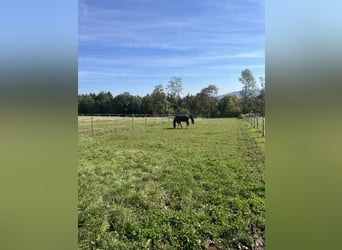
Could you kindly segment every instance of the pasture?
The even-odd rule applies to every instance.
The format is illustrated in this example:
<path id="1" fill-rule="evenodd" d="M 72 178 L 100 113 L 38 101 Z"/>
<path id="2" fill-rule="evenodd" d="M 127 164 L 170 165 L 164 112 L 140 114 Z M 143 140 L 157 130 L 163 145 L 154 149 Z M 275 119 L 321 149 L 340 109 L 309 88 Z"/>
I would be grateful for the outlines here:
<path id="1" fill-rule="evenodd" d="M 172 119 L 164 118 L 123 118 L 101 117 L 94 118 L 92 131 L 90 117 L 79 117 L 79 168 L 78 172 L 79 194 L 78 228 L 79 232 L 79 249 L 264 249 L 265 215 L 265 178 L 264 139 L 245 121 L 233 118 L 219 119 L 195 119 L 195 124 L 191 124 L 188 129 L 173 128 Z"/>

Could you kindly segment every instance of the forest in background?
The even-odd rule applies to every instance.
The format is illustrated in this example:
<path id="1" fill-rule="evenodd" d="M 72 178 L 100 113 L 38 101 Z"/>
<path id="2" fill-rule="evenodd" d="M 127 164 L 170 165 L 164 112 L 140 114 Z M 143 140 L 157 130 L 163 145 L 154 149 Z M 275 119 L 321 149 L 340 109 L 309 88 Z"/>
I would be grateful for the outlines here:
<path id="1" fill-rule="evenodd" d="M 204 88 L 198 93 L 194 95 L 188 94 L 182 97 L 183 83 L 181 77 L 171 77 L 165 89 L 162 84 L 155 86 L 153 92 L 142 97 L 137 95 L 132 95 L 127 92 L 114 96 L 109 92 L 105 92 L 85 94 L 78 95 L 78 111 L 79 115 L 92 115 L 90 114 L 104 115 L 115 114 L 126 115 L 130 114 L 160 116 L 168 114 L 190 114 L 203 117 L 237 117 L 243 114 L 256 113 L 264 117 L 265 112 L 265 78 L 259 77 L 261 88 L 257 88 L 257 83 L 252 73 L 249 69 L 245 69 L 241 74 L 239 80 L 242 84 L 242 88 L 239 96 L 233 95 L 226 95 L 221 98 L 217 98 L 218 88 L 212 84 Z"/>

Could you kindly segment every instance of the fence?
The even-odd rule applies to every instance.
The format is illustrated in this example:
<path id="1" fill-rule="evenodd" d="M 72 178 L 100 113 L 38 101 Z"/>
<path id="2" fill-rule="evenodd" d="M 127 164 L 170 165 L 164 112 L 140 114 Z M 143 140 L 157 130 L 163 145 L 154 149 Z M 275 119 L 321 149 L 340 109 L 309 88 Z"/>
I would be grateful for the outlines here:
<path id="1" fill-rule="evenodd" d="M 139 126 L 145 126 L 169 123 L 171 124 L 175 115 L 171 114 L 157 117 L 150 115 L 132 114 L 128 115 L 118 114 L 110 114 L 104 115 L 82 115 L 78 116 L 79 130 L 79 134 L 87 133 L 88 135 L 90 132 L 93 137 L 95 134 L 104 130 L 113 130 L 113 124 L 114 126 L 114 130 L 121 128 L 132 129 Z M 262 136 L 265 137 L 265 117 L 260 116 L 253 114 L 242 115 L 242 119 L 251 125 L 252 127 L 261 132 Z M 197 117 L 198 120 L 201 117 Z"/>
<path id="2" fill-rule="evenodd" d="M 254 128 L 261 132 L 262 136 L 265 137 L 265 117 L 260 116 L 256 114 L 245 114 L 247 115 L 242 115 L 242 119 L 247 122 Z"/>
<path id="3" fill-rule="evenodd" d="M 79 134 L 87 133 L 91 133 L 92 136 L 102 130 L 109 130 L 113 128 L 113 124 L 116 129 L 121 127 L 128 128 L 133 128 L 136 126 L 147 126 L 151 125 L 164 124 L 172 121 L 175 115 L 157 116 L 159 117 L 148 115 L 138 115 L 132 114 L 130 115 L 112 114 L 110 115 L 82 115 L 78 116 Z"/>

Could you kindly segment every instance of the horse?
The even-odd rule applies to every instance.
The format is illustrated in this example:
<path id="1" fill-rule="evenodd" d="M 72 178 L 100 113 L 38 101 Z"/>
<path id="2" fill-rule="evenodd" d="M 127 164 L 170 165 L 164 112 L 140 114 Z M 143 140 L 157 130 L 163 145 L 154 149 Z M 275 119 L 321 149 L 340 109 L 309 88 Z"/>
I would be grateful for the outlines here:
<path id="1" fill-rule="evenodd" d="M 173 123 L 173 127 L 176 128 L 176 123 L 178 123 L 178 128 L 180 125 L 182 129 L 183 128 L 181 122 L 186 122 L 188 128 L 189 124 L 189 119 L 191 120 L 192 124 L 194 124 L 194 120 L 192 115 L 185 115 L 179 116 L 181 115 L 176 115 L 174 118 Z"/>

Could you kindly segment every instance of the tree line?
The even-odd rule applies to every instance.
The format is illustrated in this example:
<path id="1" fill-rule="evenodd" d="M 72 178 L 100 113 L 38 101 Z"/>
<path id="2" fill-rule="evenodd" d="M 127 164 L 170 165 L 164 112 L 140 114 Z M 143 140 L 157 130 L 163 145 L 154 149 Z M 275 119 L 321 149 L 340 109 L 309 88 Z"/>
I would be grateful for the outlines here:
<path id="1" fill-rule="evenodd" d="M 258 113 L 263 116 L 265 112 L 265 82 L 263 78 L 260 78 L 261 89 L 256 88 L 257 83 L 252 73 L 249 69 L 245 69 L 241 74 L 239 80 L 242 84 L 242 88 L 239 97 L 234 95 L 227 95 L 221 98 L 217 98 L 218 88 L 212 84 L 204 88 L 198 93 L 194 95 L 188 95 L 181 97 L 183 86 L 181 77 L 172 77 L 169 81 L 165 89 L 162 84 L 155 86 L 153 92 L 144 96 L 132 95 L 127 92 L 114 96 L 109 92 L 102 91 L 98 94 L 93 93 L 78 95 L 78 114 L 120 114 L 124 115 L 133 114 L 150 115 L 157 116 L 169 114 L 191 114 L 195 116 L 210 117 L 237 117 L 242 114 L 253 113 Z"/>

